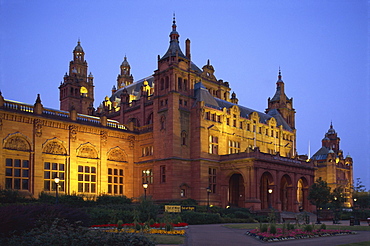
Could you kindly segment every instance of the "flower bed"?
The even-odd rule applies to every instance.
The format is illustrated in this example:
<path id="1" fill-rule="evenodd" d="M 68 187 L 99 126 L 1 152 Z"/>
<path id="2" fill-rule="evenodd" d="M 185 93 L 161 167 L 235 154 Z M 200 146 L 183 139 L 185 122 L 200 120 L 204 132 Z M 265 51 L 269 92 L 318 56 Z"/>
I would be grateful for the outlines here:
<path id="1" fill-rule="evenodd" d="M 286 240 L 299 239 L 317 237 L 331 236 L 338 235 L 356 234 L 356 233 L 349 230 L 330 230 L 324 229 L 312 230 L 311 232 L 305 231 L 301 230 L 303 229 L 285 230 L 283 233 L 283 229 L 277 227 L 275 235 L 269 232 L 262 232 L 258 229 L 251 230 L 246 232 L 246 234 L 254 237 L 260 240 L 269 242 Z"/>
<path id="2" fill-rule="evenodd" d="M 139 225 L 143 228 L 142 230 L 138 230 L 134 229 L 137 225 L 133 223 L 128 223 L 124 224 L 121 224 L 119 229 L 117 224 L 112 224 L 94 225 L 89 227 L 92 229 L 99 229 L 103 230 L 107 232 L 120 233 L 139 233 L 156 234 L 177 235 L 183 235 L 185 234 L 185 230 L 181 230 L 188 227 L 188 223 L 179 223 L 175 224 L 171 223 L 171 226 L 176 230 L 165 230 L 166 224 L 164 223 L 156 223 L 152 224 L 149 229 L 144 223 L 139 223 Z"/>

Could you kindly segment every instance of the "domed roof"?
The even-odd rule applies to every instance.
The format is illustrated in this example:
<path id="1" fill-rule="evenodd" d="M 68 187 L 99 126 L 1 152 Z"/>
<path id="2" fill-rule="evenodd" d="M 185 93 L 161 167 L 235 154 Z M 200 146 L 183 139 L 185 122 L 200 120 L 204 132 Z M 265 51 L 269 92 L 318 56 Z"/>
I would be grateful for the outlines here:
<path id="1" fill-rule="evenodd" d="M 74 50 L 75 51 L 84 52 L 82 46 L 80 45 L 80 41 L 78 41 L 78 43 Z"/>
<path id="2" fill-rule="evenodd" d="M 121 65 L 124 66 L 128 66 L 129 67 L 130 66 L 127 60 L 127 58 L 125 55 L 124 60 Z"/>

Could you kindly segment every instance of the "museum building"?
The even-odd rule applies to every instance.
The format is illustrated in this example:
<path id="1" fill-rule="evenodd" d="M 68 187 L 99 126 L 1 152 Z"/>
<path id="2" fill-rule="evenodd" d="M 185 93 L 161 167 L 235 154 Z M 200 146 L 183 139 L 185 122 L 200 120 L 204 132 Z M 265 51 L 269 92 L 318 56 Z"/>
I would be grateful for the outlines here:
<path id="1" fill-rule="evenodd" d="M 174 18 L 168 50 L 157 58 L 158 65 L 153 74 L 135 82 L 126 56 L 122 62 L 116 84 L 96 110 L 93 106 L 94 100 L 94 76 L 89 73 L 84 51 L 79 40 L 73 52 L 73 59 L 70 63 L 68 72 L 59 86 L 60 96 L 60 110 L 44 107 L 39 94 L 34 105 L 7 100 L 0 93 L 0 150 L 0 188 L 19 190 L 24 195 L 37 197 L 41 192 L 55 194 L 55 177 L 59 177 L 58 192 L 62 194 L 77 194 L 92 199 L 100 194 L 121 195 L 136 199 L 144 194 L 143 183 L 148 184 L 145 193 L 157 202 L 169 202 L 194 198 L 198 203 L 224 207 L 231 206 L 244 207 L 256 211 L 272 208 L 283 211 L 313 210 L 307 199 L 309 186 L 314 183 L 317 158 L 313 161 L 296 153 L 296 141 L 295 111 L 292 99 L 285 94 L 285 86 L 280 69 L 277 78 L 275 95 L 267 100 L 267 110 L 261 112 L 239 105 L 236 94 L 231 92 L 229 83 L 214 77 L 215 70 L 209 61 L 200 69 L 191 59 L 190 39 L 185 40 L 185 54 L 181 51 L 176 23 Z M 352 158 L 343 162 L 351 171 L 345 177 L 352 183 Z"/>

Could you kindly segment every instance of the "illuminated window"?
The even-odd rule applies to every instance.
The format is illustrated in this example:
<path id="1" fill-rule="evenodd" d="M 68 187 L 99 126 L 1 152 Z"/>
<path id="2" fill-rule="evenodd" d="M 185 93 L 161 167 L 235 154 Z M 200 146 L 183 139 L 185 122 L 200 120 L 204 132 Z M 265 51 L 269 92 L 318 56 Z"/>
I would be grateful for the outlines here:
<path id="1" fill-rule="evenodd" d="M 112 168 L 108 168 L 108 194 L 117 195 L 123 195 L 124 173 L 124 170 L 122 169 Z"/>
<path id="2" fill-rule="evenodd" d="M 209 168 L 208 174 L 209 176 L 209 188 L 211 189 L 211 193 L 216 193 L 216 169 L 214 168 Z"/>
<path id="3" fill-rule="evenodd" d="M 14 159 L 6 159 L 5 167 L 5 189 L 25 190 L 29 190 L 29 162 L 28 160 Z"/>
<path id="4" fill-rule="evenodd" d="M 210 112 L 206 112 L 206 119 L 209 120 L 210 120 L 210 116 L 211 118 L 210 114 L 211 116 Z"/>
<path id="5" fill-rule="evenodd" d="M 91 193 L 96 193 L 96 181 L 97 183 L 96 176 L 96 167 L 92 166 L 83 166 L 79 165 L 78 168 L 78 192 Z"/>
<path id="6" fill-rule="evenodd" d="M 240 142 L 229 140 L 229 146 L 228 150 L 229 154 L 240 153 Z"/>
<path id="7" fill-rule="evenodd" d="M 47 191 L 55 191 L 56 189 L 56 185 L 58 185 L 54 182 L 54 178 L 58 177 L 60 180 L 58 184 L 59 188 L 58 192 L 59 191 L 64 191 L 65 189 L 65 164 L 61 163 L 58 163 L 44 162 L 44 190 Z"/>
<path id="8" fill-rule="evenodd" d="M 214 136 L 210 136 L 209 139 L 209 153 L 212 154 L 218 154 L 218 137 Z"/>
<path id="9" fill-rule="evenodd" d="M 146 183 L 151 184 L 153 183 L 153 174 L 152 169 L 148 169 L 146 170 L 142 170 L 142 183 Z"/>

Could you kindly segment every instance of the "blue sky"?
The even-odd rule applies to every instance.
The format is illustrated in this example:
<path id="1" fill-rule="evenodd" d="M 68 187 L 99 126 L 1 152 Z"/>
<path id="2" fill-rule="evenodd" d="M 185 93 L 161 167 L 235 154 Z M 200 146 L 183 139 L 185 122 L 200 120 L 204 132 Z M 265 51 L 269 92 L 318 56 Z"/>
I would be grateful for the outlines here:
<path id="1" fill-rule="evenodd" d="M 45 107 L 59 109 L 59 94 L 58 87 L 68 69 L 74 47 L 80 38 L 90 70 L 95 78 L 95 108 L 110 92 L 116 80 L 123 57 L 127 56 L 135 81 L 151 75 L 157 66 L 157 56 L 165 53 L 168 47 L 173 13 L 175 12 L 181 47 L 184 52 L 184 42 L 188 37 L 191 41 L 192 61 L 201 68 L 210 59 L 217 78 L 229 82 L 232 90 L 236 92 L 240 104 L 263 112 L 267 106 L 267 98 L 274 96 L 279 65 L 281 68 L 287 95 L 292 98 L 296 110 L 297 148 L 299 154 L 307 154 L 309 142 L 311 147 L 311 155 L 321 147 L 321 140 L 332 122 L 341 140 L 341 148 L 345 155 L 350 154 L 354 160 L 354 178 L 360 178 L 370 190 L 370 133 L 369 36 L 370 28 L 369 21 L 370 11 L 368 0 L 359 0 L 261 1 L 225 1 L 216 0 L 202 1 L 117 1 L 52 1 L 0 0 L 0 90 L 5 98 L 33 104 L 39 92 Z"/>

